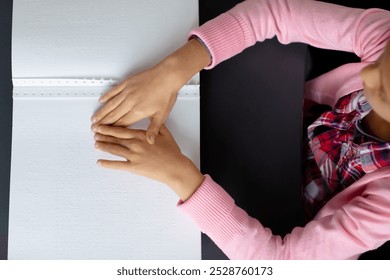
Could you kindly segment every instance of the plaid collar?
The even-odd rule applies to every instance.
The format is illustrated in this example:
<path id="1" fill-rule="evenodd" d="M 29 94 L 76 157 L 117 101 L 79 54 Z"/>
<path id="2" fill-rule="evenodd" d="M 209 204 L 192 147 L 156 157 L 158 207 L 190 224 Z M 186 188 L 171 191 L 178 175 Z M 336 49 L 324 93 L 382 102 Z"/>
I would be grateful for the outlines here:
<path id="1" fill-rule="evenodd" d="M 356 124 L 361 122 L 361 121 L 372 109 L 370 105 L 367 101 L 364 95 L 363 91 L 358 91 L 339 99 L 333 111 L 326 112 L 321 115 L 313 124 L 308 127 L 308 136 L 310 140 L 315 137 L 321 133 L 325 128 L 321 128 L 321 126 L 325 126 L 329 129 L 334 128 L 334 129 L 346 131 L 347 130 L 351 130 L 351 128 L 356 127 Z M 370 138 L 374 137 L 364 132 L 365 137 L 367 134 Z M 357 133 L 362 132 L 361 125 Z"/>
<path id="2" fill-rule="evenodd" d="M 369 173 L 379 168 L 390 165 L 390 143 L 382 141 L 376 137 L 365 132 L 361 124 L 362 119 L 372 110 L 364 95 L 364 91 L 358 91 L 340 99 L 337 103 L 334 110 L 323 114 L 308 128 L 308 137 L 311 143 L 321 142 L 321 147 L 330 153 L 330 159 L 335 163 L 340 161 L 340 158 L 346 157 L 346 153 L 352 153 L 353 155 L 349 156 L 350 159 L 355 158 L 360 158 L 360 162 L 365 173 Z M 338 155 L 333 151 L 338 150 L 341 152 Z"/>
<path id="3" fill-rule="evenodd" d="M 372 110 L 364 95 L 363 91 L 358 91 L 339 99 L 333 111 L 326 112 L 319 117 L 313 124 L 308 127 L 308 146 L 306 150 L 304 176 L 305 182 L 303 190 L 305 201 L 305 209 L 308 217 L 313 217 L 322 206 L 331 198 L 336 194 L 356 181 L 366 174 L 374 171 L 380 168 L 390 165 L 390 143 L 381 140 L 365 132 L 361 124 L 362 119 Z"/>

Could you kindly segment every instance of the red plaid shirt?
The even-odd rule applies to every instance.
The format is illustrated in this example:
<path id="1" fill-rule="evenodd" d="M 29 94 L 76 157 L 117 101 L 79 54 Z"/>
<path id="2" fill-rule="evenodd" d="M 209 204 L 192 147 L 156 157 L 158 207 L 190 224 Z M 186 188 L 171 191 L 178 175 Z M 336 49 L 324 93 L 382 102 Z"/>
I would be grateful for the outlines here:
<path id="1" fill-rule="evenodd" d="M 371 107 L 365 98 L 363 91 L 357 91 L 340 99 L 333 110 L 324 113 L 312 124 L 307 128 L 308 138 L 305 148 L 304 169 L 304 180 L 303 195 L 306 215 L 308 219 L 312 219 L 324 204 L 339 192 L 352 184 L 364 175 L 384 166 L 390 165 L 390 143 L 382 141 L 364 132 L 361 125 L 362 119 L 371 111 Z"/>

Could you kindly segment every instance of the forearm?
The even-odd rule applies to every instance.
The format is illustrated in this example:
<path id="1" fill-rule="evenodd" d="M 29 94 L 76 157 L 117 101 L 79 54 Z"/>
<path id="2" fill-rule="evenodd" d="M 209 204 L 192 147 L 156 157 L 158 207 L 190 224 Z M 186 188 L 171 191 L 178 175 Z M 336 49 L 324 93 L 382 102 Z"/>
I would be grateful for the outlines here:
<path id="1" fill-rule="evenodd" d="M 390 238 L 389 228 L 390 218 L 389 189 L 384 187 L 389 185 L 390 181 L 389 177 L 377 181 L 366 187 L 361 196 L 356 196 L 344 205 L 324 206 L 326 215 L 319 216 L 304 227 L 295 227 L 292 232 L 284 237 L 273 235 L 271 230 L 265 227 L 257 220 L 251 217 L 242 209 L 237 206 L 231 196 L 207 175 L 204 182 L 190 198 L 184 203 L 179 203 L 179 208 L 191 218 L 199 227 L 203 233 L 207 234 L 230 259 L 356 259 L 361 253 L 378 247 Z M 351 194 L 355 194 L 356 189 L 351 189 Z M 346 198 L 345 192 L 342 201 Z"/>
<path id="2" fill-rule="evenodd" d="M 211 68 L 219 63 L 237 54 L 256 43 L 276 36 L 281 43 L 286 44 L 294 42 L 301 42 L 321 48 L 339 50 L 356 53 L 362 60 L 373 61 L 377 59 L 389 36 L 390 16 L 389 11 L 376 9 L 366 10 L 350 8 L 312 0 L 248 0 L 242 2 L 227 12 L 213 19 L 192 31 L 192 35 L 198 36 L 206 44 L 212 55 L 212 64 L 207 68 Z"/>

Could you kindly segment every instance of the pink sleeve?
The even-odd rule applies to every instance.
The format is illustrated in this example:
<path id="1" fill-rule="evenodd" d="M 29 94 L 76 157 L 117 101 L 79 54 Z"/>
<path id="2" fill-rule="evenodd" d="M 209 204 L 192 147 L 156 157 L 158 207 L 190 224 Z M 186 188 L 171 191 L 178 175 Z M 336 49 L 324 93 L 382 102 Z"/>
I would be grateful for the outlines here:
<path id="1" fill-rule="evenodd" d="M 178 206 L 182 211 L 192 218 L 202 231 L 209 236 L 230 259 L 355 259 L 364 252 L 377 248 L 390 239 L 390 177 L 371 182 L 364 192 L 353 198 L 347 203 L 342 206 L 337 206 L 332 213 L 311 221 L 304 227 L 297 227 L 289 234 L 283 238 L 272 234 L 271 230 L 263 227 L 259 221 L 248 216 L 246 212 L 236 206 L 232 198 L 217 184 L 207 175 L 205 180 L 201 186 L 190 199 Z"/>
<path id="2" fill-rule="evenodd" d="M 239 4 L 234 8 L 199 27 L 191 32 L 191 36 L 195 35 L 201 39 L 209 49 L 213 59 L 212 64 L 207 67 L 209 69 L 223 61 L 241 52 L 246 48 L 264 40 L 277 36 L 279 42 L 286 44 L 294 42 L 303 42 L 316 47 L 350 52 L 354 52 L 364 61 L 375 61 L 383 50 L 390 35 L 390 11 L 375 9 L 363 10 L 310 0 L 248 0 Z"/>

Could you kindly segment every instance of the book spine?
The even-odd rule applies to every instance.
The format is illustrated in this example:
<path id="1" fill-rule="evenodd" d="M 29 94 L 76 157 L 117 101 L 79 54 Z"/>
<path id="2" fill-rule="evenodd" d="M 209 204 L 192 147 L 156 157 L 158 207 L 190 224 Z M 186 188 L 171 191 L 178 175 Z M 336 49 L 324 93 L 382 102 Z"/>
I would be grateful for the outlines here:
<path id="1" fill-rule="evenodd" d="M 118 84 L 118 80 L 108 79 L 99 79 L 87 78 L 83 79 L 75 78 L 56 78 L 58 79 L 46 78 L 41 79 L 35 78 L 13 78 L 13 84 L 14 88 L 13 93 L 13 98 L 64 98 L 68 97 L 75 98 L 98 98 L 106 93 L 109 89 Z M 178 93 L 179 98 L 199 98 L 199 83 L 194 83 L 191 79 L 191 82 L 183 87 Z"/>

